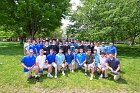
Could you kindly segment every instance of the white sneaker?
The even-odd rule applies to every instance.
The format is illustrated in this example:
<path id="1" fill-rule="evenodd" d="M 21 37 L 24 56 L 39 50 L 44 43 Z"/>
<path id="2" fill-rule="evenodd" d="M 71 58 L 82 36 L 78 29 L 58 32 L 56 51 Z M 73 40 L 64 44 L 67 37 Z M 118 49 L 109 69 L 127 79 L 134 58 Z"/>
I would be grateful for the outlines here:
<path id="1" fill-rule="evenodd" d="M 62 73 L 63 76 L 65 76 L 64 70 Z"/>
<path id="2" fill-rule="evenodd" d="M 85 76 L 87 76 L 87 73 L 85 73 Z"/>
<path id="3" fill-rule="evenodd" d="M 48 74 L 47 76 L 48 78 L 52 78 L 54 77 L 50 74 Z"/>
<path id="4" fill-rule="evenodd" d="M 93 76 L 92 77 L 91 75 L 90 80 L 93 80 Z"/>
<path id="5" fill-rule="evenodd" d="M 99 79 L 102 79 L 103 78 L 103 74 L 102 73 L 99 77 Z"/>
<path id="6" fill-rule="evenodd" d="M 57 78 L 57 75 L 55 75 L 54 78 Z"/>

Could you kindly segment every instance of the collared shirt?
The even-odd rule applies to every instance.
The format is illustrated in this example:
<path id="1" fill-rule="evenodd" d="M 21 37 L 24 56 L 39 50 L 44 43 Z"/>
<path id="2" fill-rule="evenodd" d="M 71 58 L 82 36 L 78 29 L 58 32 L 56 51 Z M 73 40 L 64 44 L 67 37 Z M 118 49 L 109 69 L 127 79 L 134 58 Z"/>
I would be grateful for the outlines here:
<path id="1" fill-rule="evenodd" d="M 31 67 L 35 64 L 36 60 L 36 57 L 34 56 L 30 57 L 29 55 L 25 56 L 24 56 L 21 61 L 23 64 L 24 62 L 24 66 L 25 64 L 27 67 Z M 24 72 L 28 72 L 28 69 L 24 68 Z"/>
<path id="2" fill-rule="evenodd" d="M 78 60 L 80 64 L 84 62 L 86 60 L 86 56 L 83 52 L 81 55 L 81 53 L 77 55 L 77 60 Z"/>
<path id="3" fill-rule="evenodd" d="M 106 53 L 107 51 L 107 46 L 101 46 L 100 48 L 101 52 L 102 52 Z"/>
<path id="4" fill-rule="evenodd" d="M 78 53 L 76 54 L 77 53 L 73 53 L 75 63 L 76 61 L 77 63 L 77 59 Z"/>
<path id="5" fill-rule="evenodd" d="M 54 53 L 52 54 L 47 55 L 46 59 L 48 62 L 48 64 L 51 64 L 56 61 L 55 60 L 56 55 Z"/>
<path id="6" fill-rule="evenodd" d="M 36 49 L 37 51 L 36 45 L 31 44 L 30 46 L 29 44 L 29 50 L 32 49 L 35 55 L 36 53 Z"/>
<path id="7" fill-rule="evenodd" d="M 58 53 L 56 56 L 55 61 L 56 59 L 57 65 L 63 64 L 62 63 L 65 59 L 65 58 L 64 54 L 62 54 Z"/>
<path id="8" fill-rule="evenodd" d="M 117 69 L 119 64 L 120 64 L 120 62 L 117 58 L 113 58 L 113 59 L 112 61 L 109 57 L 106 61 L 106 64 L 107 62 L 109 66 L 114 70 L 116 70 Z"/>
<path id="9" fill-rule="evenodd" d="M 67 54 L 65 55 L 66 61 L 69 65 L 70 64 L 74 58 L 73 54 Z"/>
<path id="10" fill-rule="evenodd" d="M 110 52 L 114 54 L 117 53 L 117 50 L 115 46 L 111 46 L 113 47 L 108 47 L 108 53 L 110 53 Z"/>
<path id="11" fill-rule="evenodd" d="M 43 44 L 38 43 L 36 46 L 37 52 L 39 54 L 40 54 L 40 50 L 43 48 Z"/>
<path id="12" fill-rule="evenodd" d="M 94 56 L 92 54 L 88 55 L 87 53 L 86 58 L 86 63 L 89 64 L 93 63 L 94 61 Z"/>

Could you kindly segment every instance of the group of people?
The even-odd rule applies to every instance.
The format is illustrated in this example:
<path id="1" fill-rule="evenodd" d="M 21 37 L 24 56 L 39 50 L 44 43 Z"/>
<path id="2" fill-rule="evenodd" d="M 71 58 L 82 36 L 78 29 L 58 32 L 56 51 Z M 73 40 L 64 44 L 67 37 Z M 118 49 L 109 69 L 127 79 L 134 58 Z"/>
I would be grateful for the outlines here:
<path id="1" fill-rule="evenodd" d="M 117 58 L 117 50 L 115 46 L 114 46 L 112 42 L 109 43 L 109 46 L 106 46 L 104 41 L 101 44 L 101 46 L 99 42 L 77 41 L 79 40 L 72 41 L 74 40 L 59 40 L 53 39 L 52 41 L 51 39 L 43 40 L 41 37 L 40 39 L 32 40 L 32 42 L 29 38 L 27 41 L 24 45 L 24 56 L 21 61 L 22 65 L 24 68 L 24 72 L 25 72 L 28 79 L 32 77 L 32 72 L 36 73 L 35 74 L 35 81 L 37 81 L 37 82 L 41 79 L 39 78 L 43 73 L 44 75 L 44 70 L 45 68 L 48 72 L 47 77 L 50 78 L 57 78 L 58 73 L 61 74 L 61 72 L 64 77 L 66 72 L 65 70 L 68 69 L 73 73 L 76 70 L 84 70 L 84 75 L 87 76 L 88 71 L 90 74 L 90 80 L 93 80 L 95 72 L 98 72 L 99 74 L 99 79 L 100 79 L 108 77 L 109 72 L 111 72 L 114 76 L 114 80 L 118 80 L 120 77 L 120 62 Z M 52 75 L 52 72 L 54 68 L 54 75 Z"/>

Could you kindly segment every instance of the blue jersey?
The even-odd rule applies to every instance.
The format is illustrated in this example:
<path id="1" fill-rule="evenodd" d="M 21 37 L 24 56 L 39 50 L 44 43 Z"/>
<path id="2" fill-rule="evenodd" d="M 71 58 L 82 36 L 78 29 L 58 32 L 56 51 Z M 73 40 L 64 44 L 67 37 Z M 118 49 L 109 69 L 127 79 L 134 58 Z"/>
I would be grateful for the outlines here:
<path id="1" fill-rule="evenodd" d="M 74 53 L 73 52 L 74 61 L 77 62 L 77 58 L 78 54 Z"/>
<path id="2" fill-rule="evenodd" d="M 21 61 L 23 64 L 24 62 L 24 65 L 28 66 L 26 67 L 31 67 L 35 64 L 36 60 L 36 57 L 34 56 L 31 57 L 28 55 L 24 57 L 23 58 Z M 28 72 L 28 69 L 24 68 L 24 72 Z"/>
<path id="3" fill-rule="evenodd" d="M 36 48 L 37 50 L 36 45 L 30 45 L 29 48 L 29 50 L 32 49 L 34 53 L 35 55 L 36 53 Z"/>
<path id="4" fill-rule="evenodd" d="M 55 62 L 55 56 L 56 56 L 53 52 L 52 56 L 51 54 L 47 55 L 46 59 L 48 62 L 48 64 L 53 64 L 51 63 Z"/>
<path id="5" fill-rule="evenodd" d="M 110 53 L 110 52 L 114 54 L 117 53 L 117 50 L 115 46 L 111 46 L 113 47 L 108 47 L 108 51 L 106 52 Z"/>
<path id="6" fill-rule="evenodd" d="M 86 60 L 86 56 L 83 52 L 83 54 L 79 54 L 78 53 L 77 58 L 80 64 L 84 62 Z"/>
<path id="7" fill-rule="evenodd" d="M 40 50 L 43 48 L 43 44 L 38 43 L 36 46 L 37 52 L 39 54 L 40 54 Z"/>
<path id="8" fill-rule="evenodd" d="M 70 54 L 66 54 L 65 57 L 67 63 L 70 64 L 74 58 L 73 55 L 73 54 L 68 55 Z"/>
<path id="9" fill-rule="evenodd" d="M 98 65 L 100 62 L 100 58 L 99 54 L 95 54 L 97 55 L 94 55 L 95 62 L 95 66 L 99 66 Z"/>
<path id="10" fill-rule="evenodd" d="M 107 53 L 107 46 L 101 46 L 100 48 L 101 52 Z"/>
<path id="11" fill-rule="evenodd" d="M 57 54 L 55 58 L 57 65 L 58 65 L 62 64 L 65 59 L 65 58 L 64 54 Z"/>

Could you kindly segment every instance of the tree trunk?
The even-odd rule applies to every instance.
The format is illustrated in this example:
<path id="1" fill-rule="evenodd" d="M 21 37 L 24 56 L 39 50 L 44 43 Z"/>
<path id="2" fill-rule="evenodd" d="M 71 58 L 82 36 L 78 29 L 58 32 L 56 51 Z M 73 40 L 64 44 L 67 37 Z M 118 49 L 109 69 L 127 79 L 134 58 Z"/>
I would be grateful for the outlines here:
<path id="1" fill-rule="evenodd" d="M 20 40 L 20 44 L 23 44 L 24 39 L 21 35 Z"/>

